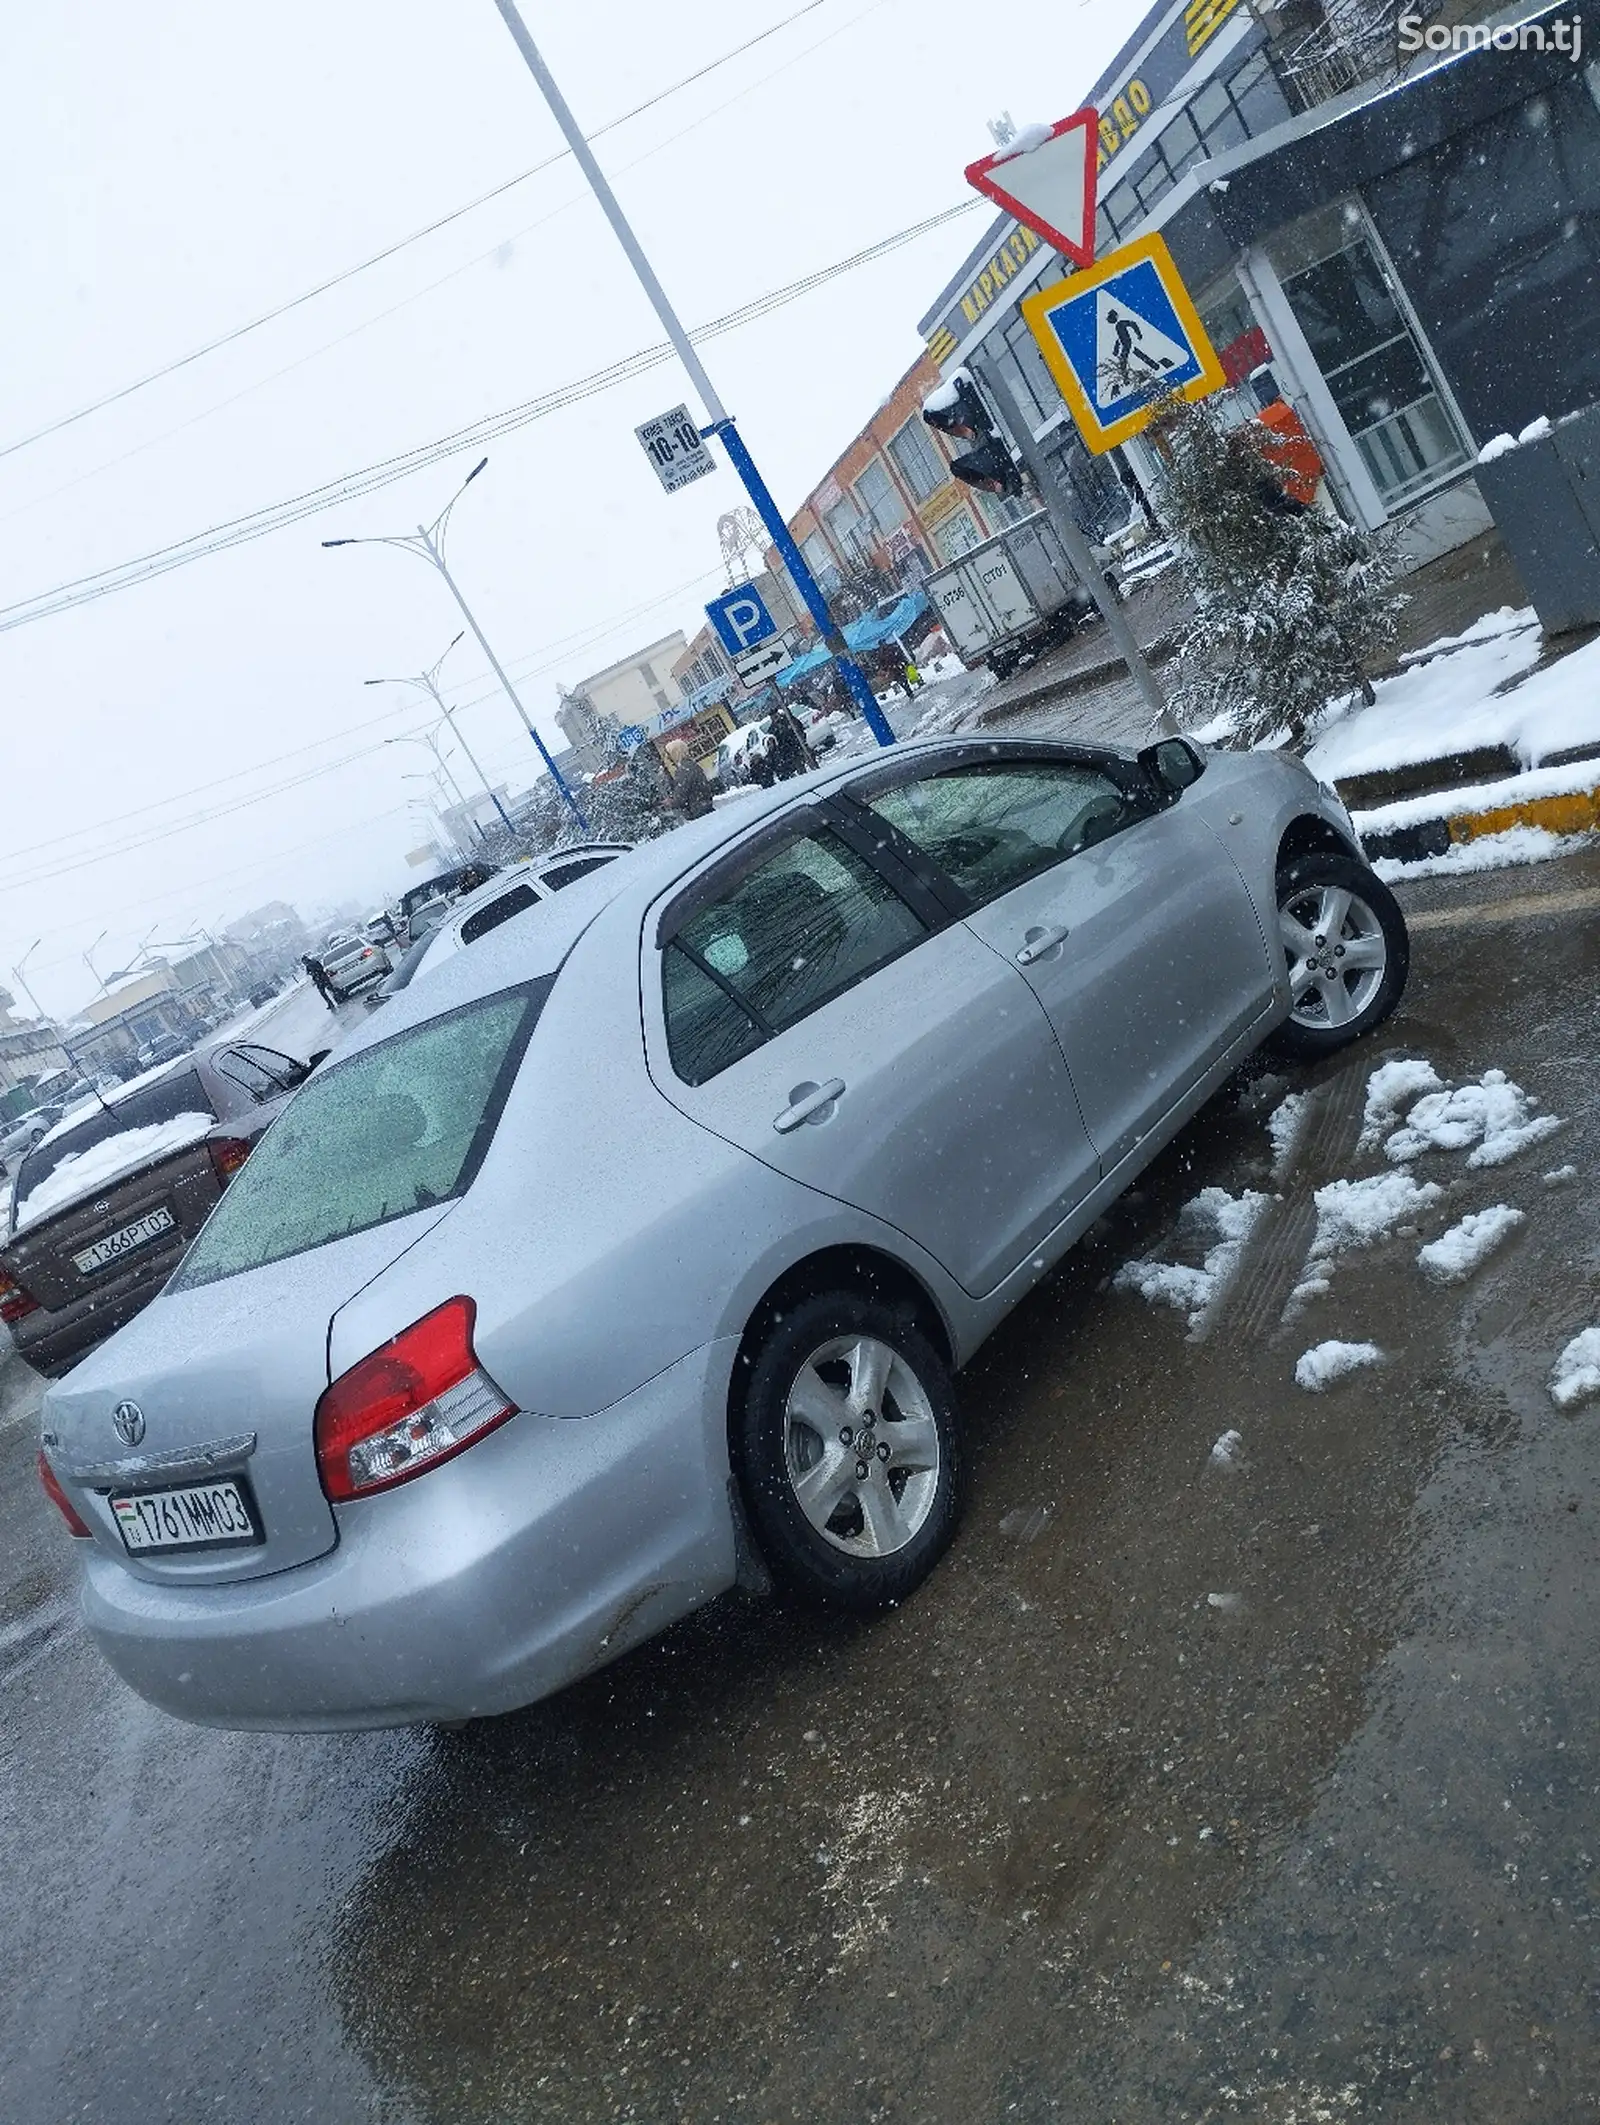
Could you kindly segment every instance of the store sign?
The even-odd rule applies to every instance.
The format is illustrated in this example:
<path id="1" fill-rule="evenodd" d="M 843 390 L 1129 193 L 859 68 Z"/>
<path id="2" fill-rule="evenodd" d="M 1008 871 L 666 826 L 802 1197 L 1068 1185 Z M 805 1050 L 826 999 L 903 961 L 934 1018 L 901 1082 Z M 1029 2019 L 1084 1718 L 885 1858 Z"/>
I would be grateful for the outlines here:
<path id="1" fill-rule="evenodd" d="M 670 494 L 715 471 L 715 463 L 687 406 L 681 404 L 637 427 L 634 431 L 665 492 Z"/>

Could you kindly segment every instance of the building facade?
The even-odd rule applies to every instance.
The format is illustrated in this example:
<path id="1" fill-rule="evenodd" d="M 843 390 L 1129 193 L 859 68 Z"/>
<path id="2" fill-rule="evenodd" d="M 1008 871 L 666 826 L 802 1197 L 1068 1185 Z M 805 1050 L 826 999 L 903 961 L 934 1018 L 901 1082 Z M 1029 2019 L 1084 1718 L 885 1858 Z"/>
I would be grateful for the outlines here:
<path id="1" fill-rule="evenodd" d="M 868 589 L 913 588 L 940 566 L 975 547 L 1024 510 L 1004 498 L 982 495 L 951 478 L 945 440 L 920 417 L 923 401 L 941 380 L 934 359 L 926 353 L 901 377 L 888 397 L 843 451 L 788 524 L 820 586 L 831 599 L 855 580 L 865 578 Z M 778 567 L 775 549 L 767 550 L 769 571 Z M 870 605 L 870 594 L 855 602 Z"/>
<path id="2" fill-rule="evenodd" d="M 1377 104 L 1396 168 L 1414 158 L 1401 113 L 1429 102 L 1433 73 L 1401 76 L 1394 13 L 1363 0 L 1293 0 L 1271 7 L 1242 0 L 1168 0 L 1149 12 L 1102 77 L 1079 99 L 1100 110 L 1098 245 L 1100 255 L 1154 229 L 1166 237 L 1244 413 L 1253 410 L 1244 381 L 1266 364 L 1320 449 L 1335 502 L 1365 528 L 1397 527 L 1407 560 L 1418 565 L 1488 529 L 1490 519 L 1471 477 L 1478 436 L 1440 356 L 1438 335 L 1408 291 L 1404 258 L 1384 233 L 1398 177 L 1380 178 L 1376 158 L 1307 154 L 1299 144 L 1336 130 L 1345 116 Z M 921 322 L 931 358 L 945 375 L 980 353 L 998 369 L 1077 503 L 1084 528 L 1103 538 L 1127 522 L 1139 495 L 1159 491 L 1161 461 L 1142 438 L 1099 458 L 1086 451 L 1017 306 L 1034 287 L 1070 277 L 1070 266 L 1030 231 L 1002 215 Z M 1442 9 L 1419 6 L 1424 21 Z"/>
<path id="3" fill-rule="evenodd" d="M 68 1065 L 60 1028 L 48 1020 L 17 1016 L 11 993 L 0 988 L 0 1114 L 23 1109 L 28 1103 L 24 1092 L 39 1077 Z"/>

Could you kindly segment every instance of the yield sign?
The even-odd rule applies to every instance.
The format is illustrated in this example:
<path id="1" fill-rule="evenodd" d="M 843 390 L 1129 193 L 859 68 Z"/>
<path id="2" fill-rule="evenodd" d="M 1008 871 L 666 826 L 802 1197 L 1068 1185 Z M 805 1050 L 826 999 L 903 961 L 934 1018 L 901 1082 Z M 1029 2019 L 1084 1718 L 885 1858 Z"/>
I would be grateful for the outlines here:
<path id="1" fill-rule="evenodd" d="M 1079 266 L 1088 267 L 1094 262 L 1099 140 L 1097 110 L 1083 109 L 1049 126 L 1025 127 L 1010 144 L 968 166 L 964 174 L 969 184 L 1012 214 Z"/>

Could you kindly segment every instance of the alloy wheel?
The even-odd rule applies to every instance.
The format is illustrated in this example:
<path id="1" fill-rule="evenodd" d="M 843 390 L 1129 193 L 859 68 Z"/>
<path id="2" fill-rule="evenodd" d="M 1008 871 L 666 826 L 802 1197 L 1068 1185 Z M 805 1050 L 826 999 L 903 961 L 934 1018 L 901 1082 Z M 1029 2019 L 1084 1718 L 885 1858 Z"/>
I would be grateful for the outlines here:
<path id="1" fill-rule="evenodd" d="M 855 1558 L 883 1558 L 908 1547 L 935 1508 L 942 1450 L 930 1397 L 912 1369 L 890 1344 L 872 1336 L 841 1336 L 824 1343 L 803 1363 L 788 1392 L 784 1429 L 784 1463 L 796 1500 L 812 1528 L 835 1548 Z"/>
<path id="2" fill-rule="evenodd" d="M 1319 1030 L 1334 1030 L 1350 1024 L 1370 1006 L 1383 983 L 1388 964 L 1388 947 L 1379 917 L 1360 895 L 1347 887 L 1329 884 L 1309 884 L 1288 894 L 1279 909 L 1280 932 L 1289 964 L 1293 1019 L 1296 1023 Z"/>

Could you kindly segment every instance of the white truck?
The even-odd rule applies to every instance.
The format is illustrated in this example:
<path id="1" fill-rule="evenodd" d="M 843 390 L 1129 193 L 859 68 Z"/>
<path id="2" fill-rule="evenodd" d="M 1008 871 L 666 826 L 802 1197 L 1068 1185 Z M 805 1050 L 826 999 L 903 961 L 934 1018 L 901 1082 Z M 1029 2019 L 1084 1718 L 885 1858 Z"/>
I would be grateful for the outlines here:
<path id="1" fill-rule="evenodd" d="M 999 679 L 1007 678 L 1024 660 L 1054 642 L 1065 638 L 1098 613 L 1092 597 L 1067 559 L 1046 511 L 1038 510 L 932 574 L 925 588 L 954 647 L 970 668 L 986 661 Z M 1097 547 L 1094 554 L 1110 568 L 1111 555 Z"/>

